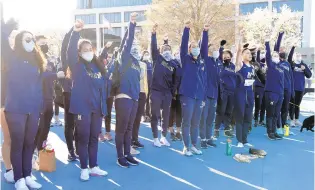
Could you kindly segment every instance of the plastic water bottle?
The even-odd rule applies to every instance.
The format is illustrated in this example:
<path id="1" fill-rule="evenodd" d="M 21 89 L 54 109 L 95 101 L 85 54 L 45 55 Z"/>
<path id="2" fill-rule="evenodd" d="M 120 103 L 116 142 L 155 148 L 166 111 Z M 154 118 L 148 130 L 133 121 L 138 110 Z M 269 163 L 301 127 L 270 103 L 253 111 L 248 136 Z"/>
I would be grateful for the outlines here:
<path id="1" fill-rule="evenodd" d="M 227 139 L 226 148 L 226 154 L 227 156 L 231 156 L 232 154 L 232 140 L 231 139 Z"/>
<path id="2" fill-rule="evenodd" d="M 284 125 L 284 136 L 286 136 L 286 137 L 290 135 L 290 129 L 288 125 Z"/>

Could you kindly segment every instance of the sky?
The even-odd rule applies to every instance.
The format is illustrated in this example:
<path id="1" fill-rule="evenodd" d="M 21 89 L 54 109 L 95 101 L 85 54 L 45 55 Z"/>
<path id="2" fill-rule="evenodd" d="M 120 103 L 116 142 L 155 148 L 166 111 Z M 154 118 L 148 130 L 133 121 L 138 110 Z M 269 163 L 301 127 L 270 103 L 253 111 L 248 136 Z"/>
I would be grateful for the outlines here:
<path id="1" fill-rule="evenodd" d="M 72 26 L 73 19 L 72 18 L 72 14 L 76 7 L 76 0 L 0 0 L 3 4 L 3 15 L 5 20 L 8 20 L 11 16 L 19 21 L 20 29 L 23 29 L 31 31 L 60 30 L 66 30 Z"/>

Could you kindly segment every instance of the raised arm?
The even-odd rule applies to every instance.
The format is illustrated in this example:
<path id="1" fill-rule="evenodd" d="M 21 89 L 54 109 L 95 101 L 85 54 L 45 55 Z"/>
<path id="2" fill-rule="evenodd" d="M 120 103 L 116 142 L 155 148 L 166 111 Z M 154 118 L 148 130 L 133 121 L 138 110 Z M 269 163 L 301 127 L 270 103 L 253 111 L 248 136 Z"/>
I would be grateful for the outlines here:
<path id="1" fill-rule="evenodd" d="M 201 47 L 200 51 L 201 57 L 202 59 L 206 59 L 208 56 L 208 31 L 210 26 L 209 24 L 205 24 L 204 27 L 204 28 L 201 41 Z"/>
<path id="2" fill-rule="evenodd" d="M 293 55 L 295 50 L 295 46 L 292 46 L 292 47 L 288 56 L 288 61 L 291 65 L 293 62 Z"/>
<path id="3" fill-rule="evenodd" d="M 73 66 L 78 63 L 78 44 L 80 37 L 80 36 L 79 32 L 83 29 L 84 25 L 83 21 L 77 20 L 73 29 L 73 31 L 70 36 L 69 43 L 67 51 L 67 63 L 69 64 L 70 70 L 72 70 Z"/>
<path id="4" fill-rule="evenodd" d="M 61 56 L 62 70 L 65 71 L 66 71 L 67 67 L 68 67 L 67 56 L 67 49 L 69 44 L 69 40 L 71 35 L 73 31 L 73 26 L 68 33 L 66 33 L 64 38 L 62 42 L 61 51 Z"/>
<path id="5" fill-rule="evenodd" d="M 18 28 L 18 24 L 15 20 L 11 19 L 5 24 L 4 23 L 2 19 L 1 22 L 2 27 L 1 32 L 1 57 L 3 61 L 4 64 L 7 64 L 10 58 L 12 58 L 13 54 L 13 51 L 11 47 L 10 46 L 9 41 L 9 37 L 13 30 Z"/>
<path id="6" fill-rule="evenodd" d="M 125 32 L 124 36 L 122 40 L 118 51 L 121 52 L 124 46 L 128 33 L 128 28 Z"/>
<path id="7" fill-rule="evenodd" d="M 113 42 L 109 41 L 108 41 L 104 47 L 99 57 L 99 61 L 100 59 L 102 63 L 104 59 L 107 59 L 108 55 L 108 51 L 111 46 Z"/>
<path id="8" fill-rule="evenodd" d="M 122 50 L 122 57 L 125 57 L 130 54 L 131 48 L 134 40 L 135 32 L 136 23 L 137 13 L 132 13 L 130 18 L 130 22 L 129 24 L 127 37 Z"/>
<path id="9" fill-rule="evenodd" d="M 261 62 L 260 55 L 260 46 L 257 51 L 256 62 L 260 63 Z"/>
<path id="10" fill-rule="evenodd" d="M 309 68 L 306 64 L 302 64 L 304 65 L 304 74 L 306 78 L 311 78 L 312 74 Z"/>
<path id="11" fill-rule="evenodd" d="M 151 40 L 151 51 L 153 63 L 155 64 L 158 58 L 159 54 L 158 48 L 157 45 L 156 31 L 158 26 L 159 25 L 155 24 L 154 25 L 152 29 Z"/>
<path id="12" fill-rule="evenodd" d="M 236 58 L 235 65 L 235 72 L 238 72 L 242 67 L 243 66 L 241 54 L 242 53 L 242 49 L 243 37 L 244 31 L 241 31 L 240 37 L 238 45 Z"/>
<path id="13" fill-rule="evenodd" d="M 279 52 L 280 50 L 281 43 L 284 33 L 282 30 L 281 32 L 279 32 L 278 38 L 276 44 L 275 42 L 274 51 Z"/>
<path id="14" fill-rule="evenodd" d="M 168 34 L 164 34 L 163 41 L 164 41 L 163 45 L 168 45 Z"/>
<path id="15" fill-rule="evenodd" d="M 269 69 L 273 64 L 272 63 L 271 52 L 270 48 L 270 44 L 269 40 L 267 40 L 265 41 L 266 51 L 266 59 L 265 57 L 267 66 Z"/>
<path id="16" fill-rule="evenodd" d="M 180 56 L 182 61 L 182 65 L 184 61 L 184 57 L 188 54 L 188 49 L 189 35 L 191 23 L 192 22 L 188 21 L 185 24 L 184 33 L 183 31 L 182 39 L 180 47 Z"/>
<path id="17" fill-rule="evenodd" d="M 221 40 L 220 45 L 219 51 L 219 55 L 218 59 L 222 62 L 223 62 L 223 57 L 224 45 L 225 45 L 227 41 L 225 40 Z"/>

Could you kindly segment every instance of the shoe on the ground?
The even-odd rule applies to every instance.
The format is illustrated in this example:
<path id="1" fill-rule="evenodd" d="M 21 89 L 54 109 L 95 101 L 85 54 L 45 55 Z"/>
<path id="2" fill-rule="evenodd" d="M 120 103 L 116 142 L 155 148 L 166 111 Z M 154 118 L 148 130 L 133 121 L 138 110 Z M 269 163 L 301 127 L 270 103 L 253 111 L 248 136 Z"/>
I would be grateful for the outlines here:
<path id="1" fill-rule="evenodd" d="M 284 135 L 283 128 L 277 128 L 276 133 L 281 136 L 283 136 Z"/>
<path id="2" fill-rule="evenodd" d="M 179 142 L 180 141 L 182 140 L 182 136 L 180 132 L 177 132 L 176 134 L 176 138 Z"/>
<path id="3" fill-rule="evenodd" d="M 218 139 L 216 137 L 212 136 L 211 135 L 211 140 L 216 141 Z"/>
<path id="4" fill-rule="evenodd" d="M 15 183 L 13 170 L 11 168 L 11 170 L 5 173 L 4 174 L 4 179 L 7 181 L 5 182 L 11 183 Z"/>
<path id="5" fill-rule="evenodd" d="M 265 126 L 265 123 L 262 121 L 260 121 L 259 124 L 261 126 Z"/>
<path id="6" fill-rule="evenodd" d="M 192 156 L 193 154 L 192 153 L 188 148 L 184 147 L 183 151 L 183 155 L 188 156 Z"/>
<path id="7" fill-rule="evenodd" d="M 291 120 L 290 123 L 290 127 L 295 127 L 296 124 L 294 123 L 296 123 L 295 120 Z"/>
<path id="8" fill-rule="evenodd" d="M 58 119 L 55 119 L 55 121 L 53 125 L 58 126 L 62 126 L 62 122 Z"/>
<path id="9" fill-rule="evenodd" d="M 106 132 L 104 136 L 104 139 L 107 141 L 111 141 L 112 140 L 112 136 L 111 136 L 110 132 Z"/>
<path id="10" fill-rule="evenodd" d="M 255 120 L 254 125 L 254 127 L 257 127 L 259 124 L 258 120 Z"/>
<path id="11" fill-rule="evenodd" d="M 125 157 L 121 157 L 123 158 L 118 158 L 117 160 L 117 164 L 121 167 L 125 168 L 129 168 L 130 165 Z"/>
<path id="12" fill-rule="evenodd" d="M 277 140 L 279 140 L 283 139 L 283 137 L 276 133 L 274 135 Z"/>
<path id="13" fill-rule="evenodd" d="M 139 165 L 139 162 L 135 160 L 133 156 L 129 155 L 125 157 L 128 163 L 133 166 Z"/>
<path id="14" fill-rule="evenodd" d="M 249 147 L 253 147 L 253 145 L 247 142 L 245 143 L 244 144 L 244 145 Z"/>
<path id="15" fill-rule="evenodd" d="M 201 155 L 202 153 L 202 151 L 197 148 L 196 147 L 192 145 L 191 150 L 192 153 L 197 155 Z"/>
<path id="16" fill-rule="evenodd" d="M 144 145 L 142 144 L 137 140 L 136 140 L 132 142 L 132 147 L 135 148 L 144 148 Z"/>
<path id="17" fill-rule="evenodd" d="M 224 136 L 231 138 L 233 138 L 234 137 L 233 133 L 229 130 L 225 130 L 224 132 Z"/>
<path id="18" fill-rule="evenodd" d="M 219 130 L 214 130 L 214 138 L 216 138 L 216 140 L 219 136 Z"/>
<path id="19" fill-rule="evenodd" d="M 166 137 L 162 136 L 160 140 L 161 145 L 166 146 L 168 146 L 169 148 L 170 144 L 167 140 Z"/>
<path id="20" fill-rule="evenodd" d="M 141 152 L 137 150 L 132 147 L 130 149 L 130 154 L 135 155 L 141 154 L 139 153 Z"/>
<path id="21" fill-rule="evenodd" d="M 207 141 L 205 140 L 201 140 L 201 145 L 200 145 L 202 149 L 207 149 L 208 145 L 207 147 Z"/>
<path id="22" fill-rule="evenodd" d="M 106 171 L 102 170 L 97 166 L 95 167 L 92 168 L 92 170 L 91 168 L 89 172 L 91 176 L 107 176 L 108 174 Z"/>
<path id="23" fill-rule="evenodd" d="M 176 141 L 177 139 L 175 134 L 174 133 L 170 133 L 171 137 L 172 142 L 173 141 Z"/>
<path id="24" fill-rule="evenodd" d="M 267 152 L 263 150 L 253 148 L 249 148 L 249 153 L 255 155 L 262 156 L 266 156 L 267 154 Z"/>
<path id="25" fill-rule="evenodd" d="M 154 138 L 153 143 L 154 146 L 157 147 L 161 147 L 162 146 L 158 138 Z"/>
<path id="26" fill-rule="evenodd" d="M 144 118 L 144 122 L 148 123 L 152 121 L 151 120 L 149 116 L 145 116 Z"/>
<path id="27" fill-rule="evenodd" d="M 39 189 L 43 186 L 42 185 L 36 182 L 31 176 L 27 176 L 25 179 L 25 182 L 27 186 L 31 189 Z"/>
<path id="28" fill-rule="evenodd" d="M 81 181 L 88 181 L 89 179 L 89 174 L 90 176 L 89 169 L 87 168 L 85 169 L 81 169 L 81 173 L 80 177 Z"/>
<path id="29" fill-rule="evenodd" d="M 239 142 L 238 141 L 237 147 L 239 148 L 243 148 L 244 147 L 243 143 Z"/>
<path id="30" fill-rule="evenodd" d="M 207 146 L 212 147 L 216 147 L 218 146 L 214 143 L 212 139 L 210 139 L 206 141 Z"/>
<path id="31" fill-rule="evenodd" d="M 68 161 L 71 162 L 76 161 L 78 157 L 76 157 L 78 156 L 74 154 L 76 153 L 69 153 L 68 156 Z"/>
<path id="32" fill-rule="evenodd" d="M 24 178 L 19 179 L 16 183 L 15 181 L 15 189 L 18 190 L 29 190 L 29 188 L 27 186 Z"/>
<path id="33" fill-rule="evenodd" d="M 274 134 L 271 133 L 267 135 L 270 140 L 276 140 L 276 138 Z"/>
<path id="34" fill-rule="evenodd" d="M 295 126 L 302 126 L 302 124 L 297 118 L 295 121 Z"/>
<path id="35" fill-rule="evenodd" d="M 101 133 L 100 133 L 98 138 L 100 142 L 102 142 L 106 141 L 106 140 L 103 134 Z"/>

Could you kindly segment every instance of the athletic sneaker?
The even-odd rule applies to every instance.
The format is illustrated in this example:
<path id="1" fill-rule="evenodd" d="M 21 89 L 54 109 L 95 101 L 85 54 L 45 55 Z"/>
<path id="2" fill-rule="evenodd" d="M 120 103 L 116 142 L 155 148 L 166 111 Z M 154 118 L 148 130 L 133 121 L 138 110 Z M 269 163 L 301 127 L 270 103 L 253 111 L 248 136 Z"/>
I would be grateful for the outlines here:
<path id="1" fill-rule="evenodd" d="M 211 136 L 211 140 L 216 141 L 218 139 L 214 136 Z"/>
<path id="2" fill-rule="evenodd" d="M 201 148 L 203 149 L 207 149 L 207 141 L 205 140 L 201 140 Z"/>
<path id="3" fill-rule="evenodd" d="M 254 127 L 257 127 L 259 124 L 258 120 L 255 120 L 254 125 Z"/>
<path id="4" fill-rule="evenodd" d="M 276 133 L 281 136 L 283 136 L 284 135 L 283 128 L 277 128 Z"/>
<path id="5" fill-rule="evenodd" d="M 157 147 L 161 147 L 162 146 L 158 138 L 154 138 L 153 143 L 153 145 Z"/>
<path id="6" fill-rule="evenodd" d="M 261 126 L 265 126 L 265 123 L 262 121 L 260 121 L 259 124 Z"/>
<path id="7" fill-rule="evenodd" d="M 128 163 L 133 166 L 139 165 L 139 162 L 135 160 L 133 156 L 129 155 L 125 157 Z"/>
<path id="8" fill-rule="evenodd" d="M 184 147 L 183 152 L 184 155 L 187 156 L 192 156 L 193 154 L 192 153 L 188 148 Z"/>
<path id="9" fill-rule="evenodd" d="M 4 172 L 4 177 L 6 181 L 6 182 L 10 183 L 14 183 L 15 182 L 14 178 L 14 174 L 12 168 L 11 170 L 5 173 Z"/>
<path id="10" fill-rule="evenodd" d="M 29 190 L 29 188 L 27 186 L 24 178 L 19 179 L 16 183 L 15 181 L 15 189 L 18 190 Z"/>
<path id="11" fill-rule="evenodd" d="M 111 141 L 112 140 L 112 136 L 111 136 L 110 132 L 106 132 L 104 136 L 105 140 L 107 141 Z"/>
<path id="12" fill-rule="evenodd" d="M 218 146 L 214 143 L 212 142 L 214 141 L 210 139 L 206 141 L 207 146 L 212 147 L 216 147 Z"/>
<path id="13" fill-rule="evenodd" d="M 249 147 L 253 147 L 253 145 L 247 142 L 245 143 L 244 144 L 244 145 Z"/>
<path id="14" fill-rule="evenodd" d="M 191 150 L 192 153 L 197 155 L 201 155 L 202 153 L 202 151 L 197 148 L 196 147 L 192 145 Z"/>
<path id="15" fill-rule="evenodd" d="M 89 170 L 87 167 L 86 169 L 82 169 L 81 171 L 81 175 L 80 176 L 81 181 L 88 181 L 89 179 L 89 174 L 90 176 Z"/>
<path id="16" fill-rule="evenodd" d="M 176 135 L 176 139 L 180 141 L 182 140 L 182 136 L 180 132 L 177 132 Z"/>
<path id="17" fill-rule="evenodd" d="M 42 185 L 38 183 L 34 180 L 33 179 L 33 178 L 29 176 L 25 178 L 25 182 L 27 186 L 31 189 L 39 189 L 43 186 Z"/>
<path id="18" fill-rule="evenodd" d="M 165 146 L 168 146 L 169 148 L 170 144 L 167 140 L 166 137 L 162 136 L 160 140 L 160 143 Z"/>
<path id="19" fill-rule="evenodd" d="M 117 164 L 121 167 L 125 168 L 129 168 L 130 165 L 125 157 L 121 157 L 123 158 L 118 158 L 117 160 Z"/>
<path id="20" fill-rule="evenodd" d="M 106 171 L 102 170 L 97 166 L 95 167 L 92 168 L 92 170 L 91 168 L 89 172 L 91 176 L 107 176 L 108 174 Z"/>
<path id="21" fill-rule="evenodd" d="M 144 122 L 148 123 L 151 122 L 151 120 L 149 116 L 145 116 L 144 119 L 143 123 Z"/>
<path id="22" fill-rule="evenodd" d="M 233 138 L 234 137 L 232 132 L 229 130 L 225 130 L 224 132 L 224 136 L 231 138 Z"/>
<path id="23" fill-rule="evenodd" d="M 132 142 L 132 147 L 135 148 L 144 148 L 144 145 L 142 144 L 137 140 Z"/>
<path id="24" fill-rule="evenodd" d="M 295 120 L 291 120 L 290 122 L 290 126 L 293 127 L 295 127 L 296 123 L 295 125 Z"/>
<path id="25" fill-rule="evenodd" d="M 130 149 L 130 154 L 135 155 L 141 154 L 139 153 L 141 152 L 137 150 L 132 147 Z"/>
<path id="26" fill-rule="evenodd" d="M 239 148 L 243 148 L 244 147 L 243 143 L 239 142 L 238 141 L 237 147 Z"/>
<path id="27" fill-rule="evenodd" d="M 302 124 L 297 118 L 295 121 L 295 126 L 302 126 Z"/>
<path id="28" fill-rule="evenodd" d="M 274 134 L 271 133 L 267 135 L 270 140 L 276 140 L 276 138 Z"/>
<path id="29" fill-rule="evenodd" d="M 219 130 L 214 130 L 214 138 L 218 138 L 219 136 Z"/>
<path id="30" fill-rule="evenodd" d="M 100 142 L 102 142 L 106 141 L 106 140 L 103 134 L 101 133 L 100 133 L 98 138 Z"/>
<path id="31" fill-rule="evenodd" d="M 171 133 L 171 139 L 172 141 L 176 141 L 177 139 L 175 134 L 173 133 Z"/>
<path id="32" fill-rule="evenodd" d="M 282 140 L 282 136 L 281 136 L 276 133 L 274 135 L 277 140 Z"/>
<path id="33" fill-rule="evenodd" d="M 74 154 L 70 153 L 68 155 L 68 161 L 71 162 L 76 161 L 78 157 L 73 153 Z"/>

